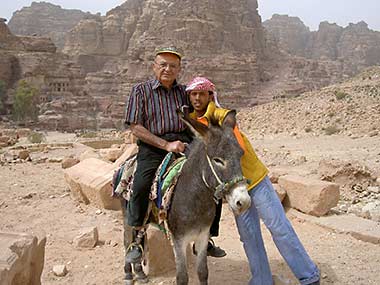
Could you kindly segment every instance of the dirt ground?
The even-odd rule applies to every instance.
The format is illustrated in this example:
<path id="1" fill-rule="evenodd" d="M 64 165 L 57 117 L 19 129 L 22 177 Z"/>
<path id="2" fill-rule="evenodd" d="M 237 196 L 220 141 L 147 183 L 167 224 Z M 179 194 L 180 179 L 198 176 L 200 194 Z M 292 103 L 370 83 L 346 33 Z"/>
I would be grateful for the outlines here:
<path id="1" fill-rule="evenodd" d="M 91 205 L 80 204 L 72 200 L 69 194 L 69 190 L 63 178 L 63 172 L 60 163 L 46 163 L 36 164 L 28 162 L 0 166 L 0 231 L 28 233 L 47 236 L 45 263 L 41 284 L 123 284 L 123 246 L 122 242 L 123 230 L 121 216 L 119 212 L 98 209 Z M 355 284 L 359 285 L 380 284 L 379 266 L 380 262 L 380 246 L 360 241 L 348 235 L 337 233 L 297 219 L 291 219 L 292 224 L 310 255 L 320 268 L 322 273 L 322 284 L 334 284 L 338 285 Z M 280 156 L 274 155 L 288 152 L 287 158 L 292 162 L 302 155 L 306 158 L 306 162 L 293 166 L 301 173 L 314 173 L 321 158 L 358 159 L 375 169 L 379 169 L 380 149 L 380 136 L 355 139 L 336 135 L 319 137 L 275 137 L 267 136 L 254 140 L 254 145 L 263 159 L 269 167 L 286 166 Z M 219 259 L 209 258 L 209 284 L 247 284 L 250 276 L 247 260 L 240 242 L 233 217 L 228 209 L 224 206 L 221 224 L 221 235 L 214 241 L 227 251 L 227 256 Z M 275 247 L 267 230 L 263 226 L 263 233 L 273 274 L 290 280 L 290 284 L 298 284 Z M 73 238 L 78 235 L 80 230 L 88 226 L 97 226 L 99 231 L 100 244 L 91 250 L 77 250 L 72 244 Z M 175 284 L 174 272 L 152 279 L 149 284 Z M 65 264 L 70 272 L 64 277 L 56 277 L 52 272 L 53 265 Z M 68 149 L 48 154 L 60 156 L 70 154 L 75 150 Z M 193 269 L 190 274 L 191 284 L 197 284 Z"/>

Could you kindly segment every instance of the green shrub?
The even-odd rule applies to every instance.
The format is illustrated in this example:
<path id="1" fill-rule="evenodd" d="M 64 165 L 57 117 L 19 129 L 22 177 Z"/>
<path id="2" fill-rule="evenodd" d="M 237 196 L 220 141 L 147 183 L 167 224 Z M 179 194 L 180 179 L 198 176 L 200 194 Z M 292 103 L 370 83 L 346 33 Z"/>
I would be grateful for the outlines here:
<path id="1" fill-rule="evenodd" d="M 312 128 L 311 127 L 307 127 L 303 130 L 307 133 L 308 133 L 312 131 Z"/>
<path id="2" fill-rule="evenodd" d="M 18 84 L 15 94 L 14 98 L 13 109 L 13 116 L 16 121 L 26 121 L 29 119 L 36 120 L 38 116 L 38 109 L 37 105 L 38 95 L 38 90 L 32 86 L 28 82 L 21 80 Z"/>
<path id="3" fill-rule="evenodd" d="M 339 132 L 340 130 L 336 125 L 332 125 L 330 126 L 329 126 L 325 128 L 324 129 L 326 135 L 331 135 Z"/>
<path id="4" fill-rule="evenodd" d="M 331 118 L 335 116 L 335 112 L 334 111 L 330 111 L 327 115 L 329 115 L 327 116 Z"/>
<path id="5" fill-rule="evenodd" d="M 96 138 L 98 136 L 97 132 L 92 131 L 89 131 L 85 132 L 79 135 L 82 138 Z"/>
<path id="6" fill-rule="evenodd" d="M 335 93 L 335 96 L 337 100 L 341 100 L 347 97 L 349 95 L 343 91 L 339 90 L 337 90 L 333 93 Z"/>
<path id="7" fill-rule="evenodd" d="M 37 132 L 31 132 L 28 136 L 27 138 L 29 142 L 34 143 L 40 143 L 47 140 L 46 139 L 46 138 L 44 134 Z"/>

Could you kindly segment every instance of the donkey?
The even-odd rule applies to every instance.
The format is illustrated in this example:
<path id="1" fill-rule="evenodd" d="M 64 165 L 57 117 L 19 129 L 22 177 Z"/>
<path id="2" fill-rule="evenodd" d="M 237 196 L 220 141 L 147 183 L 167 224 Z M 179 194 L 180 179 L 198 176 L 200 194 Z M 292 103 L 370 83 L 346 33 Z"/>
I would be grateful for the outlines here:
<path id="1" fill-rule="evenodd" d="M 247 180 L 243 178 L 240 162 L 243 152 L 233 133 L 233 129 L 236 123 L 236 111 L 231 111 L 225 118 L 221 127 L 214 121 L 208 126 L 190 118 L 187 112 L 179 111 L 179 115 L 195 136 L 189 147 L 189 154 L 176 185 L 173 193 L 171 205 L 167 215 L 167 224 L 172 238 L 176 267 L 176 284 L 181 285 L 188 284 L 186 248 L 193 241 L 197 255 L 197 273 L 200 284 L 204 285 L 208 283 L 207 248 L 209 237 L 209 231 L 215 215 L 216 208 L 215 199 L 226 198 L 230 208 L 235 215 L 239 215 L 249 208 L 251 201 L 247 191 Z M 147 278 L 142 269 L 141 264 L 133 264 L 137 280 L 141 282 L 147 282 Z M 126 281 L 125 285 L 133 284 L 132 264 L 125 262 Z M 125 222 L 124 237 L 126 247 L 129 243 L 130 239 Z M 125 220 L 127 215 L 123 210 Z"/>
<path id="2" fill-rule="evenodd" d="M 188 275 L 186 265 L 186 249 L 189 243 L 194 241 L 197 254 L 197 273 L 200 284 L 207 284 L 208 280 L 207 253 L 207 246 L 209 238 L 209 230 L 214 218 L 216 207 L 214 200 L 225 197 L 231 209 L 236 216 L 242 213 L 250 206 L 250 198 L 247 191 L 247 180 L 243 178 L 240 162 L 243 152 L 233 133 L 233 129 L 236 123 L 236 111 L 231 111 L 226 117 L 221 127 L 213 122 L 208 126 L 191 119 L 187 114 L 180 112 L 181 118 L 195 135 L 195 139 L 190 145 L 190 152 L 187 161 L 184 165 L 173 194 L 171 206 L 167 216 L 168 227 L 172 236 L 176 266 L 176 281 L 178 285 L 188 284 Z"/>

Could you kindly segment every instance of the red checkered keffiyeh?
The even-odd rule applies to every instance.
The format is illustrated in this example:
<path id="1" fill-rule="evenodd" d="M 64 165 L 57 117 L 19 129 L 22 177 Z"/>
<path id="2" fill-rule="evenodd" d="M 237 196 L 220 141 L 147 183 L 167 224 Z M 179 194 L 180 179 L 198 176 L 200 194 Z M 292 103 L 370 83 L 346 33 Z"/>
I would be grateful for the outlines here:
<path id="1" fill-rule="evenodd" d="M 213 98 L 216 106 L 219 107 L 220 107 L 220 105 L 217 99 L 217 94 L 215 86 L 210 80 L 204 77 L 195 77 L 189 82 L 186 88 L 186 92 L 190 92 L 194 90 L 211 91 L 213 95 Z"/>

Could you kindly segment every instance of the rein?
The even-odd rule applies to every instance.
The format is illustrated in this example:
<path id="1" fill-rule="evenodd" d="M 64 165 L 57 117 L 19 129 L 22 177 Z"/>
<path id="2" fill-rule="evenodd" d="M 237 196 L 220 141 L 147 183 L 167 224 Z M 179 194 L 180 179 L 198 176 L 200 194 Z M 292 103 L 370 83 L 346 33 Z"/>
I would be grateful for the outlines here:
<path id="1" fill-rule="evenodd" d="M 214 197 L 219 200 L 220 199 L 236 184 L 237 184 L 242 181 L 248 181 L 243 176 L 239 176 L 227 182 L 223 182 L 219 177 L 216 172 L 213 166 L 210 158 L 206 152 L 206 157 L 211 170 L 218 184 L 215 188 Z M 204 173 L 204 171 L 202 171 L 202 179 L 205 184 L 207 188 L 212 188 L 207 182 Z"/>

